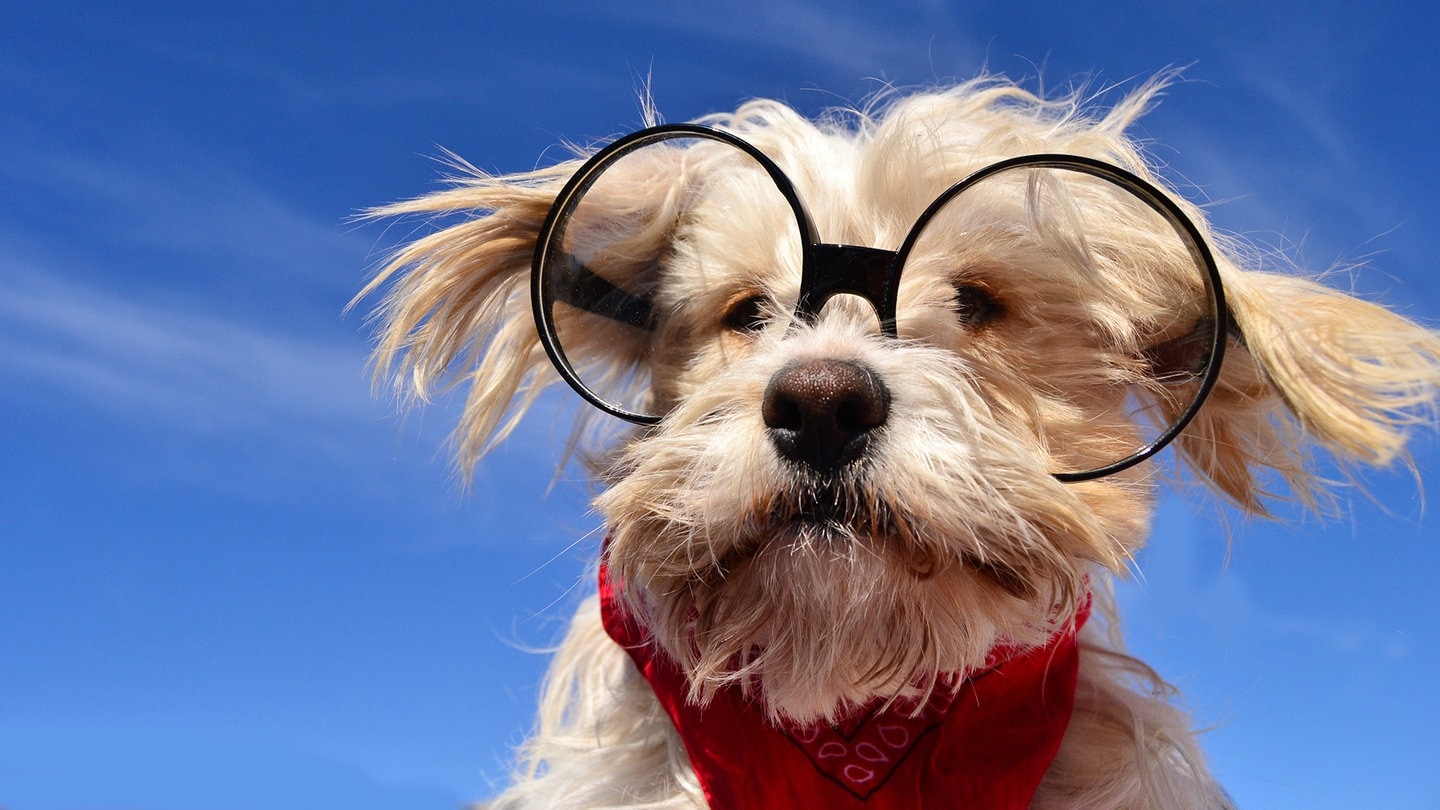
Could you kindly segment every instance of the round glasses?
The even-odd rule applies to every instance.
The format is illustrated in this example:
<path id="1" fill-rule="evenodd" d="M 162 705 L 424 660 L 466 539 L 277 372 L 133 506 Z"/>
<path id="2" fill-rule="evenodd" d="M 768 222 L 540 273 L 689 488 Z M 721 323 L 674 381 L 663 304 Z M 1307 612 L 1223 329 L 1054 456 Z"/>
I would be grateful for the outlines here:
<path id="1" fill-rule="evenodd" d="M 1231 324 L 1215 259 L 1197 227 L 1164 191 L 1125 169 L 1092 158 L 1055 154 L 1029 155 L 996 162 L 947 187 L 920 215 L 897 250 L 823 243 L 793 184 L 768 155 L 732 133 L 681 123 L 650 128 L 618 139 L 586 161 L 562 188 L 541 228 L 533 256 L 531 303 L 542 345 L 562 378 L 585 400 L 611 415 L 644 426 L 661 421 L 648 360 L 668 337 L 655 299 L 661 266 L 682 266 L 702 284 L 713 267 L 717 279 L 726 267 L 799 268 L 799 293 L 787 307 L 800 321 L 814 321 L 831 297 L 844 293 L 870 302 L 884 335 L 898 339 L 898 314 L 941 306 L 978 323 L 990 314 L 992 286 L 1025 291 L 1023 300 L 1011 303 L 1022 321 L 1043 310 L 1049 322 L 1028 327 L 1032 353 L 1083 330 L 1109 387 L 1125 390 L 1118 419 L 1096 420 L 1083 442 L 1093 448 L 1074 469 L 1051 470 L 1060 481 L 1084 481 L 1127 469 L 1157 454 L 1191 422 L 1218 378 Z M 673 243 L 678 223 L 718 217 L 754 237 L 725 247 L 726 255 L 705 255 L 698 240 Z M 1058 351 L 1044 372 L 1034 371 L 1030 384 L 1056 401 L 1068 396 L 1051 373 L 1068 358 Z M 1179 297 L 1203 302 L 1198 309 L 1175 305 Z"/>

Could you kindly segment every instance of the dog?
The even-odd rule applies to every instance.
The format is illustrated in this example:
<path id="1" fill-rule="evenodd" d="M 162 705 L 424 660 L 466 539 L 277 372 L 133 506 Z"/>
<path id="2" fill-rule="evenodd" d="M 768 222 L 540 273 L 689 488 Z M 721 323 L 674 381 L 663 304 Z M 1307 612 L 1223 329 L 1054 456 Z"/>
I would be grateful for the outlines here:
<path id="1" fill-rule="evenodd" d="M 1127 573 L 1147 537 L 1158 487 L 1184 474 L 1251 515 L 1277 494 L 1323 505 L 1312 452 L 1378 467 L 1403 457 L 1410 429 L 1430 421 L 1440 382 L 1440 334 L 1295 273 L 1261 272 L 1242 244 L 1214 233 L 1199 208 L 1168 188 L 1127 131 L 1166 87 L 1162 76 L 1102 108 L 1079 92 L 1051 99 L 991 76 L 807 119 L 781 102 L 758 100 L 685 126 L 657 124 L 556 165 L 504 177 L 463 169 L 450 187 L 373 213 L 454 218 L 400 250 L 360 295 L 385 292 L 377 310 L 376 374 L 415 401 L 449 385 L 466 389 L 456 453 L 464 471 L 508 435 L 546 387 L 564 380 L 586 401 L 570 445 L 594 470 L 605 531 L 596 591 L 579 608 L 546 677 L 537 726 L 497 807 L 860 807 L 1209 808 L 1229 806 L 1171 686 L 1122 647 L 1111 582 Z"/>

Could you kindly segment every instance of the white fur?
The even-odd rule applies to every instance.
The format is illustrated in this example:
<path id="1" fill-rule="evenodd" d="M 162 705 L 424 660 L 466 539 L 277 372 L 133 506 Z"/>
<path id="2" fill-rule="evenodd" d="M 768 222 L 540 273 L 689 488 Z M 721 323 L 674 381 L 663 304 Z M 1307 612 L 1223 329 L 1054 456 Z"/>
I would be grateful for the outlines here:
<path id="1" fill-rule="evenodd" d="M 1128 431 L 1109 380 L 1126 372 L 1126 358 L 1162 338 L 1156 327 L 1203 313 L 1187 255 L 1123 206 L 1102 210 L 1079 241 L 1058 235 L 1021 257 L 999 237 L 945 244 L 944 262 L 905 271 L 898 340 L 881 337 L 868 307 L 837 298 L 814 324 L 792 324 L 781 306 L 766 305 L 773 321 L 756 335 L 732 333 L 721 322 L 727 307 L 751 294 L 793 303 L 800 277 L 793 257 L 759 250 L 783 240 L 787 213 L 763 202 L 750 176 L 696 178 L 653 166 L 619 195 L 664 222 L 636 243 L 635 282 L 654 286 L 666 350 L 646 359 L 665 420 L 653 430 L 601 430 L 586 451 L 605 487 L 596 502 L 610 533 L 608 564 L 628 586 L 624 596 L 689 675 L 694 700 L 731 685 L 754 691 L 774 718 L 804 721 L 839 715 L 871 699 L 932 687 L 938 675 L 977 665 L 997 642 L 1039 642 L 1069 619 L 1087 588 L 1096 596 L 1094 616 L 1084 632 L 1075 712 L 1061 750 L 1034 800 L 1036 808 L 1207 808 L 1227 805 L 1169 685 L 1123 650 L 1109 585 L 1147 539 L 1156 477 L 1153 463 L 1091 482 L 1062 484 L 1049 471 L 1112 450 L 1094 436 Z M 1425 419 L 1440 382 L 1440 338 L 1382 309 L 1300 278 L 1251 272 L 1233 247 L 1220 253 L 1221 270 L 1245 343 L 1234 342 L 1214 395 L 1175 447 L 1195 477 L 1244 509 L 1263 514 L 1266 479 L 1281 476 L 1294 496 L 1313 504 L 1321 495 L 1307 471 L 1307 447 L 1317 444 L 1342 459 L 1383 465 L 1402 455 L 1407 427 Z M 988 77 L 811 122 L 777 102 L 758 101 L 705 122 L 740 134 L 776 161 L 800 190 L 823 240 L 894 249 L 928 201 L 967 173 L 1003 158 L 1042 151 L 1098 157 L 1160 182 L 1125 131 L 1164 84 L 1147 84 L 1112 109 L 1088 112 L 1079 94 L 1049 101 Z M 537 231 L 559 187 L 579 163 L 573 161 L 519 176 L 464 176 L 449 190 L 383 209 L 379 214 L 470 212 L 467 218 L 404 249 L 366 292 L 394 280 L 380 309 L 379 371 L 416 398 L 447 382 L 470 386 L 457 441 L 464 470 L 513 427 L 540 389 L 556 380 L 531 324 L 526 282 Z M 493 807 L 698 807 L 704 802 L 677 735 L 627 658 L 603 633 L 593 598 L 581 608 L 555 658 L 513 785 Z M 893 397 L 888 421 L 859 465 L 834 485 L 858 515 L 843 533 L 821 537 L 790 519 L 817 484 L 775 454 L 759 414 L 767 383 L 786 365 L 809 357 L 861 362 L 883 380 Z M 984 329 L 959 324 L 945 302 L 959 281 L 998 289 L 1006 314 Z M 636 348 L 620 326 L 581 350 L 606 363 Z M 997 221 L 1022 214 L 1015 199 L 994 198 L 983 208 Z M 1094 276 L 1081 290 L 1055 285 L 1078 261 Z M 1181 203 L 1204 230 L 1201 212 Z"/>

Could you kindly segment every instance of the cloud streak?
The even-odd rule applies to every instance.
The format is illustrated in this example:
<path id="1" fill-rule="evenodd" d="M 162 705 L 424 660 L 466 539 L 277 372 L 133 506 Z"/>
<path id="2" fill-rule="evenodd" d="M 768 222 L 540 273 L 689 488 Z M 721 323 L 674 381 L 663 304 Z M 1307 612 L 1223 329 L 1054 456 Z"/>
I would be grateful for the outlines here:
<path id="1" fill-rule="evenodd" d="M 11 282 L 0 301 L 0 369 L 21 387 L 62 393 L 85 401 L 87 406 L 116 416 L 159 420 L 197 432 L 268 425 L 283 420 L 332 423 L 374 421 L 362 374 L 365 356 L 359 345 L 294 334 L 284 334 L 206 313 L 199 302 L 161 304 L 123 296 L 81 281 L 17 265 L 13 259 L 0 259 Z"/>

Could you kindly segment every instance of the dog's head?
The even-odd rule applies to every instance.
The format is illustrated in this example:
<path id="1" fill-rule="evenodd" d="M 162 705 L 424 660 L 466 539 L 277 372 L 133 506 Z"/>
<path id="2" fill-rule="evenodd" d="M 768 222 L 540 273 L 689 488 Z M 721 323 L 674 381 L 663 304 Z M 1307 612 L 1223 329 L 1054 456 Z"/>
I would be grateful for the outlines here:
<path id="1" fill-rule="evenodd" d="M 461 362 L 469 393 L 458 444 L 466 467 L 509 430 L 542 387 L 563 377 L 606 418 L 634 423 L 594 455 L 606 486 L 596 503 L 608 526 L 607 564 L 662 645 L 685 666 L 697 697 L 727 682 L 758 691 L 773 714 L 807 721 L 980 664 L 996 643 L 1038 643 L 1072 617 L 1096 568 L 1122 571 L 1145 537 L 1157 464 L 1148 457 L 1169 443 L 1195 475 L 1244 508 L 1258 512 L 1276 474 L 1296 495 L 1311 497 L 1303 439 L 1314 440 L 1343 458 L 1383 464 L 1403 452 L 1404 429 L 1436 394 L 1440 349 L 1436 336 L 1377 307 L 1295 277 L 1249 271 L 1210 234 L 1198 209 L 1166 191 L 1123 132 L 1157 88 L 1150 86 L 1097 118 L 992 81 L 892 101 L 882 112 L 810 122 L 779 103 L 755 102 L 697 128 L 651 129 L 583 160 L 513 177 L 471 176 L 448 190 L 384 212 L 479 212 L 406 248 L 374 284 L 402 272 L 383 304 L 379 365 L 420 396 Z"/>

